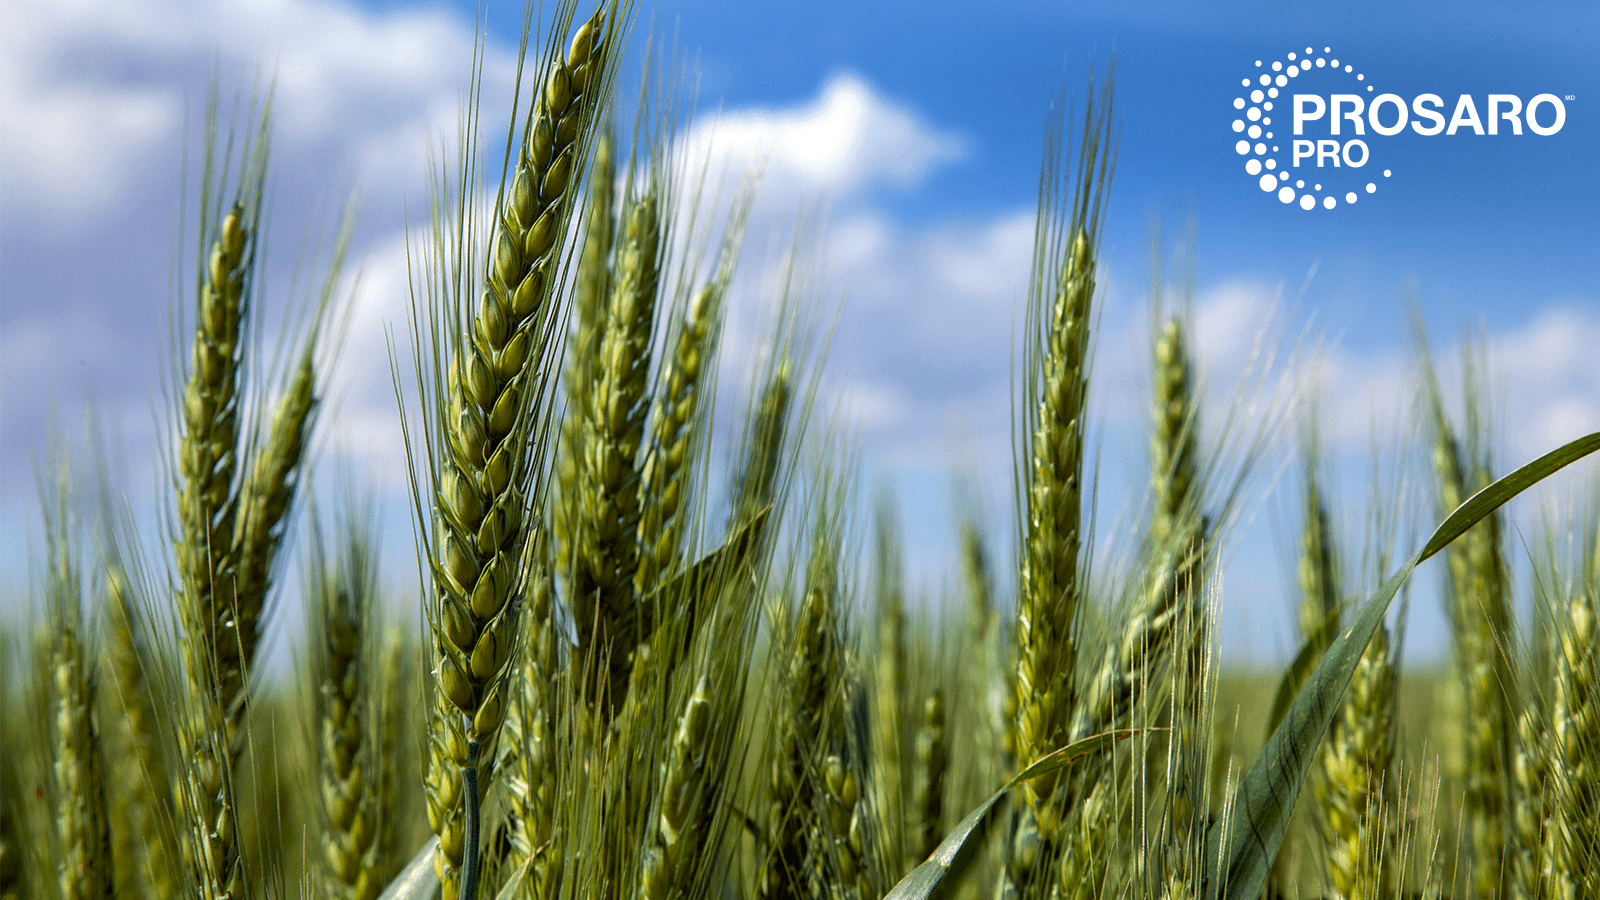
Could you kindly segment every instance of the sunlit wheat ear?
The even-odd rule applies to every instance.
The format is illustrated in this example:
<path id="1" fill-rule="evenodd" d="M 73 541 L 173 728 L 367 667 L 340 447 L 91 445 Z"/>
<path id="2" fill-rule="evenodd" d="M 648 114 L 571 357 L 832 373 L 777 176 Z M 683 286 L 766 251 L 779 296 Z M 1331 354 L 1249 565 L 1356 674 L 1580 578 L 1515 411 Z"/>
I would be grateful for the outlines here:
<path id="1" fill-rule="evenodd" d="M 557 771 L 554 724 L 561 690 L 557 685 L 560 664 L 558 641 L 566 640 L 554 618 L 555 581 L 549 535 L 544 528 L 536 526 L 524 545 L 524 645 L 518 661 L 520 672 L 511 682 L 513 699 L 504 722 L 497 767 L 508 810 L 504 820 L 496 825 L 503 833 L 490 836 L 486 852 L 501 854 L 500 865 L 513 871 L 526 863 L 521 896 L 536 898 L 548 896 L 551 885 L 551 841 L 557 791 L 554 782 Z"/>
<path id="2" fill-rule="evenodd" d="M 578 189 L 597 100 L 609 82 L 618 10 L 609 4 L 578 28 L 567 50 L 542 67 L 535 106 L 515 155 L 515 169 L 502 193 L 480 300 L 471 311 L 461 310 L 450 296 L 434 297 L 433 339 L 445 365 L 444 383 L 431 386 L 440 408 L 433 412 L 438 429 L 428 517 L 432 522 L 428 555 L 434 590 L 427 614 L 433 631 L 437 690 L 450 709 L 434 714 L 430 755 L 430 823 L 440 840 L 435 866 L 448 900 L 477 885 L 462 882 L 469 859 L 476 865 L 477 830 L 469 826 L 459 789 L 454 803 L 442 803 L 447 764 L 454 764 L 464 777 L 483 763 L 480 792 L 493 780 L 494 743 L 510 701 L 509 664 L 522 640 L 522 571 L 525 543 L 542 496 L 554 360 L 555 329 L 562 317 L 557 293 L 568 218 Z"/>
<path id="3" fill-rule="evenodd" d="M 186 676 L 188 721 L 179 724 L 180 757 L 188 768 L 185 783 L 177 787 L 177 809 L 192 833 L 184 842 L 185 866 L 213 897 L 236 897 L 244 890 L 232 778 L 246 679 L 240 611 L 235 591 L 237 564 L 233 543 L 236 508 L 233 487 L 239 437 L 240 379 L 240 334 L 245 316 L 246 286 L 253 260 L 246 208 L 236 204 L 223 220 L 207 259 L 200 297 L 191 373 L 182 404 L 183 432 L 179 447 L 178 515 L 181 532 L 176 552 L 182 585 L 180 612 L 185 634 L 182 646 Z"/>
<path id="4" fill-rule="evenodd" d="M 1395 672 L 1387 628 L 1380 627 L 1357 669 L 1344 698 L 1343 707 L 1321 749 L 1320 778 L 1315 782 L 1330 884 L 1336 897 L 1352 900 L 1391 897 L 1396 880 L 1397 834 L 1389 817 L 1395 806 Z"/>
<path id="5" fill-rule="evenodd" d="M 634 581 L 640 501 L 638 462 L 646 415 L 656 303 L 659 290 L 663 226 L 659 184 L 652 179 L 644 194 L 629 204 L 618 239 L 616 265 L 600 354 L 603 365 L 601 380 L 594 386 L 586 423 L 587 459 L 579 481 L 581 504 L 577 547 L 570 598 L 579 635 L 590 663 L 604 657 L 608 667 L 593 687 L 595 699 L 614 709 L 626 696 L 630 653 L 639 639 Z"/>
<path id="6" fill-rule="evenodd" d="M 915 766 L 912 783 L 912 805 L 916 809 L 919 826 L 918 841 L 913 854 L 918 862 L 931 854 L 943 837 L 943 815 L 946 780 L 950 756 L 943 692 L 936 689 L 924 704 L 923 716 L 914 743 Z"/>
<path id="7" fill-rule="evenodd" d="M 376 566 L 365 520 L 348 512 L 333 532 L 315 529 L 309 582 L 311 607 L 311 684 L 317 796 L 321 839 L 315 842 L 314 862 L 321 867 L 320 892 L 329 897 L 374 900 L 393 873 L 384 851 L 397 827 L 394 776 L 389 760 L 400 748 L 383 744 L 384 682 L 378 650 L 379 623 L 376 602 Z"/>
<path id="8" fill-rule="evenodd" d="M 170 877 L 179 857 L 172 835 L 169 763 L 165 757 L 154 689 L 157 679 L 148 677 L 152 648 L 143 640 L 147 627 L 134 600 L 125 574 L 118 565 L 107 565 L 106 590 L 109 632 L 107 658 L 114 685 L 113 695 L 104 706 L 111 714 L 106 733 L 115 732 L 123 764 L 111 767 L 107 786 L 114 796 L 113 858 L 116 880 L 115 893 L 120 897 L 167 897 L 174 891 Z"/>
<path id="9" fill-rule="evenodd" d="M 1317 469 L 1319 460 L 1314 430 L 1302 450 L 1306 460 L 1306 467 L 1302 516 L 1303 525 L 1298 570 L 1298 584 L 1300 591 L 1298 618 L 1302 640 L 1307 641 L 1324 632 L 1330 620 L 1336 628 L 1341 597 L 1340 575 L 1336 564 L 1336 545 L 1326 501 Z M 1317 645 L 1324 646 L 1333 639 L 1334 633 L 1328 629 L 1325 639 L 1318 636 Z"/>
<path id="10" fill-rule="evenodd" d="M 761 389 L 758 401 L 750 417 L 734 490 L 733 512 L 729 520 L 730 531 L 754 517 L 759 511 L 771 505 L 779 488 L 780 469 L 789 445 L 791 408 L 794 402 L 795 388 L 793 362 L 786 356 L 774 363 Z"/>
<path id="11" fill-rule="evenodd" d="M 781 643 L 787 675 L 778 683 L 771 726 L 777 739 L 768 775 L 766 837 L 757 896 L 764 898 L 801 898 L 821 888 L 819 866 L 832 867 L 838 841 L 849 842 L 849 833 L 837 833 L 823 813 L 826 787 L 819 774 L 834 741 L 842 737 L 839 728 L 843 689 L 843 644 L 839 622 L 840 542 L 839 524 L 820 512 L 803 578 L 803 597 L 791 630 Z"/>
<path id="12" fill-rule="evenodd" d="M 46 510 L 49 546 L 43 588 L 50 616 L 50 672 L 52 693 L 50 713 L 51 771 L 49 806 L 54 812 L 54 861 L 58 867 L 56 895 L 64 900 L 94 900 L 111 896 L 113 870 L 105 778 L 105 750 L 101 740 L 98 683 L 81 611 L 83 600 L 80 562 L 70 529 L 65 487 L 55 510 Z"/>
<path id="13" fill-rule="evenodd" d="M 921 861 L 920 838 L 915 806 L 911 802 L 911 757 L 907 678 L 907 646 L 904 575 L 899 524 L 892 497 L 885 489 L 878 498 L 875 509 L 872 611 L 877 621 L 870 632 L 871 661 L 868 670 L 872 687 L 869 703 L 871 743 L 870 790 L 886 855 L 899 861 L 906 871 Z"/>
<path id="14" fill-rule="evenodd" d="M 1495 513 L 1462 536 L 1449 548 L 1449 610 L 1458 667 L 1464 682 L 1466 701 L 1464 815 L 1470 847 L 1469 866 L 1472 895 L 1483 900 L 1502 895 L 1505 886 L 1512 748 L 1515 726 L 1511 691 L 1515 685 L 1508 652 L 1511 622 L 1507 571 L 1500 544 L 1499 513 Z M 1468 456 L 1448 419 L 1426 345 L 1421 346 L 1440 512 L 1449 513 L 1490 480 L 1488 455 L 1477 405 L 1481 400 L 1469 375 L 1466 388 L 1469 415 Z"/>
<path id="15" fill-rule="evenodd" d="M 1182 854 L 1188 855 L 1198 819 L 1205 813 L 1199 806 L 1206 767 L 1193 765 L 1209 738 L 1204 709 L 1210 663 L 1210 618 L 1202 596 L 1207 540 L 1205 519 L 1201 512 L 1198 426 L 1199 408 L 1185 323 L 1180 316 L 1165 321 L 1154 344 L 1154 426 L 1151 441 L 1151 487 L 1155 502 L 1151 532 L 1152 568 L 1150 578 L 1157 593 L 1143 612 L 1153 620 L 1168 617 L 1174 621 L 1169 663 L 1157 657 L 1147 662 L 1148 678 L 1159 684 L 1161 667 L 1170 663 L 1174 696 L 1170 705 L 1172 728 L 1168 770 L 1182 764 L 1169 778 L 1172 838 Z"/>
<path id="16" fill-rule="evenodd" d="M 703 836 L 696 827 L 706 821 L 700 809 L 705 800 L 704 790 L 709 773 L 705 770 L 712 711 L 710 678 L 702 677 L 681 713 L 662 771 L 659 815 L 651 830 L 650 845 L 645 853 L 639 895 L 647 900 L 656 900 L 685 895 L 697 865 L 697 854 L 704 851 Z"/>
<path id="17" fill-rule="evenodd" d="M 643 598 L 659 586 L 662 578 L 682 566 L 682 544 L 688 521 L 688 498 L 693 469 L 699 407 L 710 386 L 704 382 L 720 334 L 722 297 L 726 290 L 726 278 L 719 273 L 718 280 L 697 291 L 679 321 L 670 358 L 665 361 L 652 412 L 648 453 L 643 464 L 638 544 L 639 548 L 634 584 L 637 595 Z"/>
<path id="18" fill-rule="evenodd" d="M 1600 787 L 1600 528 L 1600 507 L 1592 504 L 1574 517 L 1580 547 L 1572 548 L 1564 571 L 1552 572 L 1554 637 L 1549 648 L 1553 658 L 1548 724 L 1534 745 L 1543 747 L 1547 780 L 1533 786 L 1543 811 L 1543 845 L 1534 851 L 1541 864 L 1541 886 L 1549 896 L 1563 899 L 1600 896 Z"/>
<path id="19" fill-rule="evenodd" d="M 1073 675 L 1078 654 L 1077 617 L 1085 579 L 1080 568 L 1084 462 L 1084 420 L 1089 379 L 1090 326 L 1101 209 L 1111 170 L 1110 79 L 1095 97 L 1092 79 L 1072 173 L 1061 176 L 1062 135 L 1052 131 L 1046 148 L 1026 324 L 1016 472 L 1022 540 L 1012 691 L 1017 706 L 1012 737 L 1017 764 L 1027 765 L 1067 743 L 1076 702 Z M 1054 858 L 1062 803 L 1055 796 L 1058 777 L 1051 775 L 1026 783 L 1022 793 L 1027 807 L 1009 864 L 1009 882 L 1026 897 L 1041 896 L 1052 879 L 1034 876 L 1039 857 Z"/>
<path id="20" fill-rule="evenodd" d="M 595 387 L 603 377 L 604 363 L 600 355 L 610 294 L 611 253 L 616 228 L 615 197 L 617 173 L 615 138 L 609 131 L 602 131 L 595 140 L 594 158 L 589 172 L 587 201 L 583 214 L 583 241 L 578 262 L 571 327 L 566 347 L 565 402 L 557 460 L 558 494 L 554 527 L 559 573 L 569 581 L 573 576 L 582 508 L 579 487 L 588 453 L 588 417 Z"/>
<path id="21" fill-rule="evenodd" d="M 264 445 L 259 448 L 239 494 L 235 558 L 237 562 L 236 596 L 240 614 L 239 631 L 243 659 L 252 660 L 261 630 L 259 618 L 266 602 L 274 560 L 281 546 L 304 462 L 318 396 L 314 358 L 315 340 L 308 341 L 292 377 L 273 412 Z"/>

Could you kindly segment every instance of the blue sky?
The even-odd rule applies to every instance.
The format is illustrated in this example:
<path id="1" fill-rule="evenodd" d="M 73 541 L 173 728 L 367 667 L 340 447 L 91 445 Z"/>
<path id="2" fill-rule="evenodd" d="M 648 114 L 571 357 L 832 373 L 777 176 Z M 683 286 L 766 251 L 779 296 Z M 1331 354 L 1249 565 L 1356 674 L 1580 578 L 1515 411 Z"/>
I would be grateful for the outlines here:
<path id="1" fill-rule="evenodd" d="M 1081 105 L 1084 75 L 1115 57 L 1120 145 L 1105 234 L 1104 303 L 1095 400 L 1101 445 L 1102 537 L 1111 545 L 1136 493 L 1143 452 L 1150 228 L 1159 221 L 1169 256 L 1192 215 L 1197 328 L 1210 409 L 1221 410 L 1274 308 L 1273 346 L 1298 346 L 1302 369 L 1322 372 L 1322 402 L 1352 530 L 1359 527 L 1370 422 L 1391 421 L 1411 390 L 1404 291 L 1410 283 L 1445 356 L 1464 324 L 1485 329 L 1509 464 L 1600 426 L 1600 134 L 1600 8 L 1593 4 L 1387 3 L 809 3 L 685 2 L 640 5 L 635 33 L 664 32 L 698 65 L 698 111 L 684 139 L 731 166 L 769 160 L 746 259 L 746 309 L 731 318 L 727 372 L 748 368 L 760 321 L 762 272 L 802 206 L 828 205 L 816 300 L 840 308 L 826 389 L 850 411 L 870 478 L 890 481 L 909 511 L 910 558 L 922 579 L 936 585 L 951 539 L 946 506 L 952 465 L 969 467 L 983 486 L 998 541 L 1007 535 L 1010 328 L 1025 287 L 1042 138 L 1054 98 Z M 321 465 L 361 470 L 393 505 L 386 527 L 394 563 L 411 564 L 383 332 L 404 315 L 406 211 L 425 203 L 427 148 L 451 136 L 472 46 L 473 7 L 329 0 L 128 0 L 119 4 L 12 2 L 0 46 L 0 549 L 0 590 L 17 597 L 27 584 L 26 544 L 38 530 L 31 460 L 45 452 L 49 418 L 78 434 L 87 397 L 121 437 L 120 465 L 136 506 L 152 500 L 158 431 L 149 411 L 160 390 L 183 147 L 214 69 L 236 81 L 275 67 L 279 94 L 268 293 L 287 284 L 298 247 L 353 189 L 364 202 L 355 255 L 364 272 Z M 1567 114 L 1559 134 L 1370 137 L 1375 163 L 1394 173 L 1353 206 L 1305 211 L 1264 194 L 1244 171 L 1230 127 L 1241 78 L 1308 45 L 1357 68 L 1380 94 L 1461 96 L 1556 94 Z M 1223 644 L 1239 660 L 1272 659 L 1287 652 L 1289 622 L 1276 544 L 1292 525 L 1293 478 L 1280 478 L 1277 499 L 1251 503 L 1226 580 Z M 485 109 L 502 116 L 520 6 L 490 5 Z M 1436 598 L 1422 581 L 1411 636 L 1418 654 L 1443 647 Z M 1325 94 L 1356 84 L 1313 70 L 1295 85 Z M 1275 486 L 1267 476 L 1252 483 L 1253 498 Z"/>

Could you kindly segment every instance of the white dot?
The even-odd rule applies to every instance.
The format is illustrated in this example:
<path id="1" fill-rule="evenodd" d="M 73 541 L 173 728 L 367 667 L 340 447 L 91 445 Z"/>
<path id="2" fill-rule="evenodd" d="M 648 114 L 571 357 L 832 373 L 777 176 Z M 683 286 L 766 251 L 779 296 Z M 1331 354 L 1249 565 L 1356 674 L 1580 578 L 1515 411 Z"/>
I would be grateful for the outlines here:
<path id="1" fill-rule="evenodd" d="M 1265 164 L 1266 168 L 1270 170 L 1276 168 L 1277 163 L 1275 159 L 1268 159 Z"/>
<path id="2" fill-rule="evenodd" d="M 1348 192 L 1345 197 L 1345 202 L 1348 204 L 1353 204 L 1357 202 L 1358 196 L 1355 192 Z"/>
<path id="3" fill-rule="evenodd" d="M 1243 109 L 1247 103 L 1241 96 L 1233 101 L 1233 105 L 1235 109 Z"/>
<path id="4" fill-rule="evenodd" d="M 1261 90 L 1258 89 L 1251 92 L 1250 99 L 1252 103 L 1258 103 L 1262 102 L 1264 95 Z"/>
<path id="5" fill-rule="evenodd" d="M 1331 52 L 1331 48 L 1329 47 L 1325 47 L 1323 52 Z"/>
<path id="6" fill-rule="evenodd" d="M 1294 185 L 1298 188 L 1304 188 L 1304 180 L 1297 180 Z"/>
<path id="7" fill-rule="evenodd" d="M 1264 174 L 1260 176 L 1259 185 L 1264 192 L 1270 192 L 1276 189 L 1277 185 L 1277 180 L 1272 174 Z"/>
<path id="8" fill-rule="evenodd" d="M 1243 131 L 1245 127 L 1245 123 L 1241 120 L 1235 119 L 1232 124 L 1232 127 L 1235 132 L 1239 132 Z"/>
<path id="9" fill-rule="evenodd" d="M 1267 93 L 1269 97 L 1275 98 L 1278 96 L 1279 92 L 1276 86 L 1268 89 Z"/>
<path id="10" fill-rule="evenodd" d="M 1257 68 L 1258 67 L 1262 66 L 1262 61 L 1260 60 L 1256 60 L 1254 64 Z"/>
<path id="11" fill-rule="evenodd" d="M 1281 74 L 1275 77 L 1275 84 L 1280 87 L 1285 86 L 1287 82 L 1287 77 Z"/>
<path id="12" fill-rule="evenodd" d="M 1322 189 L 1320 184 L 1314 184 L 1313 189 L 1313 190 L 1318 191 Z"/>
<path id="13" fill-rule="evenodd" d="M 1336 201 L 1334 197 L 1330 196 L 1324 199 L 1323 204 L 1326 209 L 1333 209 L 1336 205 Z"/>
<path id="14" fill-rule="evenodd" d="M 1248 130 L 1248 134 L 1251 139 L 1255 139 L 1261 137 L 1261 128 L 1257 125 L 1251 125 Z"/>
<path id="15" fill-rule="evenodd" d="M 1257 107 L 1251 106 L 1246 115 L 1250 121 L 1258 121 L 1261 116 L 1261 110 Z"/>
<path id="16" fill-rule="evenodd" d="M 1263 155 L 1266 151 L 1266 146 L 1262 143 L 1257 143 L 1254 148 L 1254 152 L 1258 155 Z"/>
<path id="17" fill-rule="evenodd" d="M 1239 140 L 1235 146 L 1236 152 L 1241 155 L 1247 155 L 1250 150 L 1250 143 L 1245 140 Z"/>
<path id="18" fill-rule="evenodd" d="M 1358 80 L 1364 80 L 1364 74 L 1358 74 L 1357 77 Z"/>
<path id="19" fill-rule="evenodd" d="M 1279 149 L 1279 147 L 1275 145 L 1272 148 L 1273 152 L 1277 152 Z M 1271 136 L 1269 132 L 1269 137 Z"/>
<path id="20" fill-rule="evenodd" d="M 1265 117 L 1261 120 L 1263 125 L 1271 125 L 1271 117 Z M 1269 136 L 1270 138 L 1270 133 Z"/>
<path id="21" fill-rule="evenodd" d="M 1287 58 L 1291 60 L 1296 59 L 1297 54 L 1293 52 L 1287 53 Z"/>
<path id="22" fill-rule="evenodd" d="M 1248 174 L 1254 176 L 1260 174 L 1262 167 L 1262 163 L 1258 160 L 1253 158 L 1247 161 L 1245 168 Z"/>
<path id="23" fill-rule="evenodd" d="M 1373 86 L 1369 86 L 1371 85 L 1367 86 L 1367 89 L 1369 92 L 1373 90 Z"/>
<path id="24" fill-rule="evenodd" d="M 1386 169 L 1383 173 L 1385 177 L 1390 177 L 1391 175 L 1391 170 Z"/>
<path id="25" fill-rule="evenodd" d="M 1306 47 L 1305 51 L 1308 55 L 1312 53 L 1313 53 L 1313 48 L 1309 47 Z"/>
<path id="26" fill-rule="evenodd" d="M 1369 182 L 1366 186 L 1366 192 L 1370 194 L 1375 192 L 1376 188 L 1375 184 Z"/>
<path id="27" fill-rule="evenodd" d="M 1278 177 L 1283 181 L 1287 181 L 1289 177 L 1289 173 L 1286 171 L 1280 172 Z"/>
<path id="28" fill-rule="evenodd" d="M 1252 83 L 1249 78 L 1244 78 L 1241 83 L 1244 86 L 1248 86 Z"/>
<path id="29" fill-rule="evenodd" d="M 1289 187 L 1285 186 L 1279 190 L 1278 195 L 1280 201 L 1286 204 L 1293 202 L 1295 195 L 1295 190 Z"/>
<path id="30" fill-rule="evenodd" d="M 1336 69 L 1339 65 L 1339 61 L 1337 59 L 1333 59 L 1329 64 Z"/>
<path id="31" fill-rule="evenodd" d="M 1296 66 L 1291 65 L 1286 71 L 1286 74 L 1290 77 L 1296 77 L 1299 73 L 1300 69 Z"/>
<path id="32" fill-rule="evenodd" d="M 1315 198 L 1308 194 L 1300 196 L 1300 205 L 1303 209 L 1308 210 L 1313 209 L 1315 205 Z"/>
<path id="33" fill-rule="evenodd" d="M 1318 58 L 1315 62 L 1316 67 L 1321 68 L 1326 67 L 1326 60 L 1322 58 Z"/>
<path id="34" fill-rule="evenodd" d="M 1348 73 L 1353 71 L 1353 66 L 1347 64 L 1344 67 L 1344 72 Z"/>
<path id="35" fill-rule="evenodd" d="M 1262 104 L 1262 108 L 1266 111 L 1271 111 L 1273 108 L 1273 104 L 1270 100 Z M 1273 89 L 1274 96 L 1276 93 L 1276 89 Z"/>
<path id="36" fill-rule="evenodd" d="M 1278 61 L 1275 61 L 1272 66 L 1273 71 L 1281 71 L 1283 67 L 1282 63 Z"/>
<path id="37" fill-rule="evenodd" d="M 1270 84 L 1271 80 L 1271 76 L 1264 74 L 1260 76 L 1260 84 L 1266 85 Z"/>

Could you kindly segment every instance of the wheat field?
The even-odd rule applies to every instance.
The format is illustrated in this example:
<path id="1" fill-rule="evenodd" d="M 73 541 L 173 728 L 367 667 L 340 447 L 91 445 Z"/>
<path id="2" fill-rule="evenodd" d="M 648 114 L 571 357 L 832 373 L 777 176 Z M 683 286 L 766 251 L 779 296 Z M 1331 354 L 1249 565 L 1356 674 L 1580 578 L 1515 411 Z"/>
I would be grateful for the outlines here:
<path id="1" fill-rule="evenodd" d="M 723 230 L 694 241 L 695 172 L 671 151 L 677 113 L 668 76 L 647 75 L 634 126 L 620 121 L 618 64 L 635 23 L 626 2 L 547 10 L 524 49 L 516 109 L 471 109 L 458 156 L 437 168 L 431 219 L 411 248 L 411 317 L 393 352 L 422 578 L 410 596 L 387 597 L 372 500 L 354 486 L 313 504 L 310 454 L 339 341 L 347 227 L 275 353 L 256 341 L 272 123 L 269 111 L 226 124 L 213 112 L 173 389 L 161 543 L 142 543 L 121 486 L 61 468 L 40 475 L 43 530 L 31 588 L 34 619 L 0 640 L 0 898 L 84 898 L 829 898 L 1600 898 L 1600 491 L 1561 509 L 1533 542 L 1533 584 L 1517 585 L 1501 505 L 1600 448 L 1594 433 L 1519 467 L 1495 459 L 1480 358 L 1466 349 L 1465 409 L 1451 409 L 1428 346 L 1417 341 L 1411 438 L 1375 451 L 1364 532 L 1345 533 L 1315 415 L 1315 385 L 1299 388 L 1264 418 L 1203 407 L 1190 307 L 1159 304 L 1149 339 L 1148 479 L 1135 545 L 1114 559 L 1096 558 L 1091 515 L 1094 469 L 1086 444 L 1102 231 L 1117 155 L 1114 75 L 1091 73 L 1045 137 L 1030 285 L 1019 305 L 1014 395 L 1015 529 L 993 534 L 974 509 L 945 525 L 962 547 L 940 597 L 909 589 L 895 499 L 863 496 L 860 455 L 818 389 L 826 337 L 810 324 L 801 262 L 777 284 L 776 317 L 727 459 L 711 452 L 723 326 L 752 189 L 710 218 Z M 1300 652 L 1283 673 L 1228 672 L 1216 646 L 1221 564 L 1240 502 L 1237 484 L 1267 437 L 1298 433 L 1293 472 L 1276 487 L 1297 510 L 1291 596 Z M 1393 604 L 1414 568 L 1440 556 L 1453 647 L 1448 666 L 1419 673 L 1401 665 L 1405 603 Z M 294 581 L 304 586 L 306 625 L 288 678 L 267 678 L 263 640 Z M 1430 525 L 1413 547 L 1400 523 L 1415 517 Z M 417 630 L 391 616 L 396 605 L 421 610 Z"/>

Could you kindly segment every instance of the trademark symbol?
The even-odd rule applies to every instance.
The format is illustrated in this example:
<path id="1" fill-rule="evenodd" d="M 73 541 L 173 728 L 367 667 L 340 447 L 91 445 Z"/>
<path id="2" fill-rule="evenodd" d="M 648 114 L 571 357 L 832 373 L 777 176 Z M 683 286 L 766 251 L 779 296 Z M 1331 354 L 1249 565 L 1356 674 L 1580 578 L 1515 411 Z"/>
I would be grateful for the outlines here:
<path id="1" fill-rule="evenodd" d="M 1573 101 L 1576 99 L 1574 94 L 1568 94 L 1563 98 L 1567 101 Z"/>

